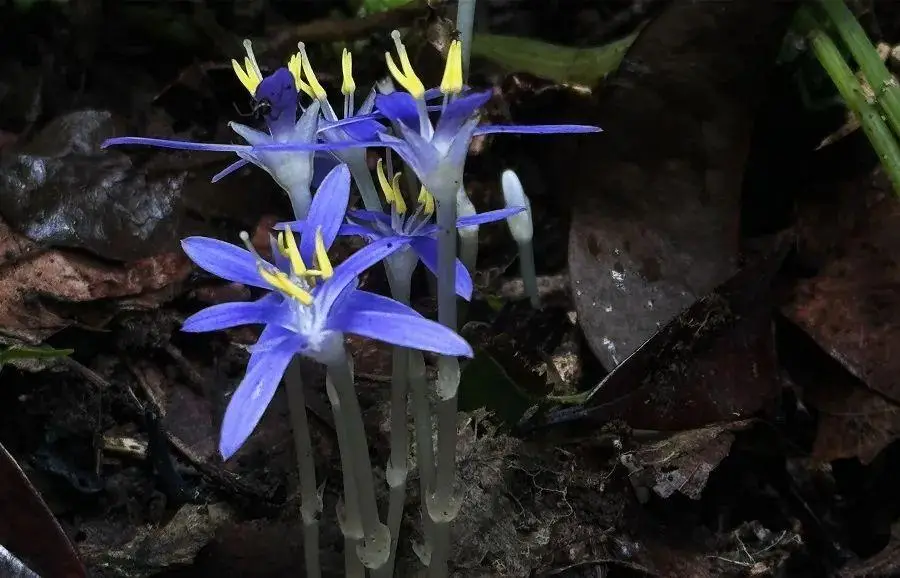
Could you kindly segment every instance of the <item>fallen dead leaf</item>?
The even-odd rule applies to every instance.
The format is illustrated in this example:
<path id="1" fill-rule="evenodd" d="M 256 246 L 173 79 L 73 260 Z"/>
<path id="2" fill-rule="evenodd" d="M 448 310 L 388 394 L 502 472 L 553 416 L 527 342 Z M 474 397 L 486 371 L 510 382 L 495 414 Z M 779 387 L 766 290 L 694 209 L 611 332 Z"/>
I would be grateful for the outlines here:
<path id="1" fill-rule="evenodd" d="M 5 333 L 31 343 L 39 342 L 66 326 L 81 322 L 72 306 L 96 301 L 137 297 L 160 290 L 186 279 L 191 271 L 191 264 L 183 253 L 165 253 L 123 265 L 116 265 L 94 259 L 84 254 L 63 250 L 43 248 L 13 231 L 0 220 L 0 328 Z"/>
<path id="2" fill-rule="evenodd" d="M 719 424 L 675 434 L 657 443 L 646 445 L 636 451 L 624 453 L 621 457 L 621 461 L 631 473 L 630 480 L 637 487 L 651 488 L 660 497 L 667 498 L 678 492 L 694 500 L 699 499 L 711 473 L 728 454 L 734 438 L 734 432 L 745 429 L 752 422 L 746 420 L 724 424 Z"/>

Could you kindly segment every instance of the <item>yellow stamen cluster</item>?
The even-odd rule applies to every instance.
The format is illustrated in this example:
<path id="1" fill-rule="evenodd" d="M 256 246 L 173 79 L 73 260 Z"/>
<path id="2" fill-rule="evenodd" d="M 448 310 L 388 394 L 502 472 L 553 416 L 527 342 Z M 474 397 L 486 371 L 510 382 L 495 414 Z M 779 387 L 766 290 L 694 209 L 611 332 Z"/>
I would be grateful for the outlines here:
<path id="1" fill-rule="evenodd" d="M 333 276 L 334 270 L 327 254 L 320 227 L 316 232 L 315 243 L 315 259 L 317 269 L 309 269 L 304 262 L 293 234 L 288 226 L 278 237 L 278 250 L 289 260 L 293 276 L 308 279 L 311 285 L 315 284 L 315 278 L 327 279 Z M 314 301 L 311 293 L 292 279 L 289 275 L 282 271 L 272 270 L 265 263 L 261 263 L 259 269 L 260 275 L 274 288 L 306 305 L 310 305 Z"/>
<path id="2" fill-rule="evenodd" d="M 385 174 L 383 159 L 379 158 L 377 165 L 377 176 L 383 193 L 389 205 L 393 205 L 397 213 L 402 215 L 406 213 L 407 208 L 400 189 L 399 183 L 401 172 L 396 172 L 390 182 Z"/>
<path id="3" fill-rule="evenodd" d="M 463 86 L 462 59 L 461 41 L 457 40 L 453 40 L 449 46 L 445 68 L 440 87 L 441 92 L 446 95 L 455 95 L 461 93 Z"/>
<path id="4" fill-rule="evenodd" d="M 422 185 L 417 201 L 423 208 L 423 211 L 426 216 L 430 216 L 434 213 L 435 207 L 435 201 L 433 195 Z"/>
<path id="5" fill-rule="evenodd" d="M 346 96 L 353 95 L 356 89 L 355 81 L 354 81 L 352 73 L 352 53 L 344 47 L 342 54 L 342 81 L 341 92 Z"/>
<path id="6" fill-rule="evenodd" d="M 298 52 L 292 55 L 288 62 L 288 69 L 294 78 L 296 89 L 303 92 L 311 98 L 315 98 L 312 87 L 303 80 L 302 61 L 301 53 Z"/>
<path id="7" fill-rule="evenodd" d="M 306 51 L 304 42 L 298 43 L 300 61 L 302 69 L 312 93 L 312 96 L 320 101 L 327 100 L 327 94 L 318 80 L 312 67 Z"/>
<path id="8" fill-rule="evenodd" d="M 386 51 L 385 55 L 387 66 L 391 74 L 397 82 L 415 98 L 420 99 L 424 96 L 425 88 L 422 82 L 416 74 L 411 63 L 405 47 L 401 40 L 399 31 L 394 30 L 391 35 L 394 41 L 401 66 L 397 66 L 390 53 Z"/>
<path id="9" fill-rule="evenodd" d="M 250 40 L 244 40 L 243 44 L 246 51 L 243 66 L 235 58 L 231 61 L 234 72 L 244 87 L 249 91 L 251 95 L 255 95 L 255 91 L 262 80 L 262 76 L 259 68 L 257 64 Z"/>

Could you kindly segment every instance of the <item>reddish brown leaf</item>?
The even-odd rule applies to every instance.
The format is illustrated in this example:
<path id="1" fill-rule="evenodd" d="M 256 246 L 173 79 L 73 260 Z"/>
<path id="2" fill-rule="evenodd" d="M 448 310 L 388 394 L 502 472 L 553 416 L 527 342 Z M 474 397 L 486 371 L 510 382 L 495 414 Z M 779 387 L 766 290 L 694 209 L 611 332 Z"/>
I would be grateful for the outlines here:
<path id="1" fill-rule="evenodd" d="M 86 576 L 86 572 L 69 540 L 42 499 L 11 455 L 0 444 L 0 513 L 0 543 L 42 576 L 65 578 L 81 578 Z"/>
<path id="2" fill-rule="evenodd" d="M 790 304 L 784 308 L 786 315 L 814 339 L 820 346 L 869 387 L 900 403 L 900 356 L 896 355 L 896 344 L 900 342 L 900 205 L 891 197 L 873 207 L 864 221 L 849 240 L 843 244 L 840 256 L 828 264 L 818 276 L 799 285 Z"/>

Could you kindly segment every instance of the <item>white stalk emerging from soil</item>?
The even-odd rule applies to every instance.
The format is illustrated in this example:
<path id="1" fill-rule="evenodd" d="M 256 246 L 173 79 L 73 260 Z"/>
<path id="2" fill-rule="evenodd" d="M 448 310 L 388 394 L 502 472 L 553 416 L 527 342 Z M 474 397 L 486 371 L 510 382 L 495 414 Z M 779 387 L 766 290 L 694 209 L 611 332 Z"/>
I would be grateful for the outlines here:
<path id="1" fill-rule="evenodd" d="M 530 202 L 516 173 L 508 169 L 503 172 L 501 180 L 501 186 L 507 208 L 525 206 L 525 211 L 507 217 L 507 222 L 509 229 L 517 244 L 519 250 L 520 268 L 525 294 L 529 297 L 532 307 L 536 309 L 540 308 L 540 304 L 537 283 L 533 243 L 533 225 Z"/>
<path id="2" fill-rule="evenodd" d="M 406 498 L 408 471 L 409 445 L 407 407 L 407 394 L 409 387 L 409 360 L 410 350 L 403 347 L 393 347 L 390 419 L 390 456 L 386 471 L 386 477 L 390 492 L 387 519 L 387 525 L 391 535 L 390 556 L 387 565 L 388 576 L 393 576 L 400 530 Z M 395 299 L 401 303 L 408 305 L 410 300 L 411 275 L 395 274 L 394 268 L 386 263 L 391 281 L 392 292 Z"/>
<path id="3" fill-rule="evenodd" d="M 359 557 L 365 567 L 377 578 L 391 578 L 387 571 L 387 563 L 390 556 L 391 535 L 388 529 L 379 519 L 372 468 L 362 414 L 355 391 L 350 360 L 341 346 L 341 354 L 328 361 L 327 370 L 332 382 L 341 410 L 342 424 L 337 426 L 345 428 L 345 444 L 340 447 L 340 452 L 349 456 L 351 462 L 352 474 L 356 484 L 356 494 L 364 537 L 363 542 L 356 550 Z M 353 499 L 351 495 L 346 494 L 345 500 Z"/>
<path id="4" fill-rule="evenodd" d="M 342 473 L 344 497 L 343 502 L 339 502 L 337 508 L 337 515 L 340 528 L 345 540 L 344 556 L 345 560 L 345 577 L 350 578 L 365 578 L 366 571 L 357 553 L 357 549 L 362 545 L 364 534 L 360 517 L 358 494 L 353 468 L 353 462 L 349 451 L 345 451 L 348 447 L 346 423 L 339 397 L 330 375 L 326 375 L 326 391 L 331 404 L 337 432 Z"/>
<path id="5" fill-rule="evenodd" d="M 434 524 L 434 545 L 429 569 L 431 578 L 446 578 L 448 574 L 448 564 L 450 552 L 450 525 L 458 513 L 459 503 L 454 494 L 456 472 L 457 398 L 460 375 L 458 360 L 453 356 L 439 356 L 438 363 L 437 396 L 438 444 L 434 491 L 426 496 L 426 505 L 429 516 Z M 438 317 L 440 323 L 452 329 L 457 327 L 457 306 L 455 286 L 455 269 L 457 237 L 457 211 L 456 202 L 457 186 L 452 190 L 434 192 L 437 203 L 438 249 Z"/>
<path id="6" fill-rule="evenodd" d="M 322 500 L 316 485 L 315 468 L 305 400 L 304 388 L 300 372 L 300 358 L 294 357 L 287 369 L 284 379 L 287 393 L 299 474 L 300 500 L 300 507 L 303 524 L 305 558 L 307 575 L 311 578 L 321 578 L 321 568 L 319 556 L 319 516 L 322 510 Z"/>

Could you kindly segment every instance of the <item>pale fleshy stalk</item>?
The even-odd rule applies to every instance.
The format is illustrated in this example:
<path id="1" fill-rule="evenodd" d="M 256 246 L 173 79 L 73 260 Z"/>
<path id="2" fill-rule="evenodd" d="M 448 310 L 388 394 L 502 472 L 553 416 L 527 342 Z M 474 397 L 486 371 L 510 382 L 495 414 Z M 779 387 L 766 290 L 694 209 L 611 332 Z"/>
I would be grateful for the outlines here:
<path id="1" fill-rule="evenodd" d="M 468 227 L 462 227 L 457 230 L 460 238 L 460 259 L 471 275 L 475 276 L 478 251 L 478 244 L 479 226 L 472 226 Z M 475 208 L 468 196 L 464 188 L 460 187 L 456 197 L 457 205 L 457 212 L 459 217 L 472 216 L 476 214 Z"/>
<path id="2" fill-rule="evenodd" d="M 307 575 L 311 578 L 321 578 L 321 568 L 319 554 L 319 518 L 322 508 L 322 500 L 317 488 L 312 447 L 299 359 L 295 357 L 288 367 L 284 377 L 298 465 L 300 494 L 300 507 L 303 524 L 304 547 Z"/>
<path id="3" fill-rule="evenodd" d="M 469 65 L 474 29 L 474 24 L 476 8 L 476 0 L 459 0 L 458 3 L 456 27 L 459 33 L 459 38 L 462 48 L 462 68 L 464 81 L 468 79 Z"/>
<path id="4" fill-rule="evenodd" d="M 356 552 L 363 542 L 364 534 L 360 516 L 358 492 L 347 438 L 346 423 L 339 397 L 330 375 L 326 375 L 326 391 L 331 404 L 337 432 L 341 464 L 344 498 L 337 505 L 337 516 L 340 528 L 345 540 L 344 554 L 345 562 L 345 575 L 349 578 L 365 578 L 366 570 Z"/>
<path id="5" fill-rule="evenodd" d="M 448 564 L 450 552 L 450 526 L 459 511 L 459 503 L 454 494 L 456 471 L 457 412 L 460 372 L 457 358 L 453 356 L 439 356 L 438 361 L 437 396 L 438 442 L 434 491 L 426 497 L 426 506 L 434 527 L 434 540 L 429 575 L 433 578 L 446 578 L 449 574 Z M 455 288 L 455 269 L 457 237 L 457 217 L 456 202 L 457 184 L 452 190 L 436 192 L 438 237 L 438 318 L 440 323 L 454 330 L 457 325 L 457 300 Z"/>
<path id="6" fill-rule="evenodd" d="M 346 444 L 340 448 L 342 456 L 346 451 L 352 463 L 353 477 L 356 483 L 356 491 L 359 507 L 360 518 L 364 535 L 363 544 L 357 547 L 357 553 L 364 566 L 369 569 L 374 577 L 390 578 L 390 574 L 385 573 L 390 553 L 391 536 L 389 530 L 379 519 L 372 468 L 362 414 L 354 387 L 352 371 L 346 352 L 341 345 L 341 354 L 329 360 L 327 366 L 328 374 L 331 378 L 342 412 Z"/>
<path id="7" fill-rule="evenodd" d="M 536 309 L 540 307 L 533 248 L 533 225 L 530 201 L 525 193 L 520 180 L 515 172 L 511 170 L 505 170 L 502 175 L 501 184 L 505 202 L 507 207 L 525 207 L 525 210 L 510 216 L 506 219 L 510 231 L 518 246 L 519 251 L 520 269 L 525 293 L 529 298 L 532 306 Z"/>
<path id="8" fill-rule="evenodd" d="M 433 524 L 427 510 L 427 497 L 434 491 L 435 465 L 433 430 L 433 419 L 428 394 L 428 386 L 423 353 L 417 350 L 408 350 L 409 370 L 409 383 L 412 406 L 416 447 L 416 461 L 419 474 L 420 495 L 421 495 L 422 528 L 424 543 L 414 549 L 423 564 L 428 568 L 433 550 Z"/>
<path id="9" fill-rule="evenodd" d="M 386 471 L 386 477 L 389 488 L 389 497 L 387 525 L 391 535 L 390 556 L 387 565 L 389 574 L 393 576 L 399 539 L 399 534 L 406 498 L 407 482 L 409 467 L 409 445 L 407 407 L 407 394 L 409 387 L 409 349 L 395 346 L 393 350 L 390 419 L 390 456 Z M 395 275 L 392 267 L 386 263 L 392 282 L 392 290 L 394 299 L 404 304 L 409 304 L 411 275 Z"/>

